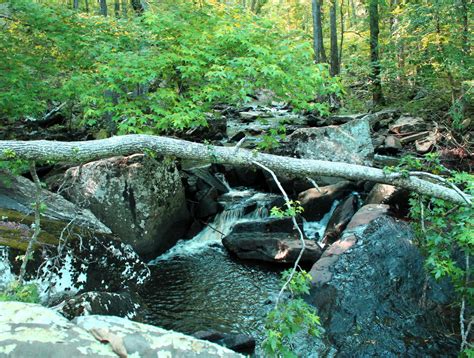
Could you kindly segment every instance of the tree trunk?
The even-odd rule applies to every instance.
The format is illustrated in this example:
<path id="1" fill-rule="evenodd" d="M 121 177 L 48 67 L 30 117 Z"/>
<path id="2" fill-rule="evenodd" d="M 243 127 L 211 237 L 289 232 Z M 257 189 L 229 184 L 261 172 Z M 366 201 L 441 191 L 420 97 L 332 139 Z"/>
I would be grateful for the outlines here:
<path id="1" fill-rule="evenodd" d="M 379 21 L 378 4 L 378 0 L 369 0 L 369 11 L 370 33 L 370 43 L 371 65 L 371 76 L 372 94 L 374 105 L 383 105 L 385 101 L 384 100 L 381 84 L 381 68 L 379 60 Z"/>
<path id="2" fill-rule="evenodd" d="M 114 12 L 116 18 L 120 17 L 120 0 L 115 0 L 114 3 Z"/>
<path id="3" fill-rule="evenodd" d="M 313 46 L 315 58 L 315 63 L 327 62 L 324 46 L 323 39 L 322 27 L 322 23 L 321 16 L 322 18 L 321 5 L 321 0 L 312 0 L 312 6 L 313 28 Z"/>
<path id="4" fill-rule="evenodd" d="M 78 9 L 79 7 L 79 0 L 73 0 L 73 9 Z"/>
<path id="5" fill-rule="evenodd" d="M 142 13 L 148 9 L 148 4 L 146 0 L 131 0 L 131 5 L 133 9 L 137 14 L 141 14 Z"/>
<path id="6" fill-rule="evenodd" d="M 100 8 L 100 14 L 104 16 L 107 16 L 107 4 L 106 0 L 99 0 Z"/>
<path id="7" fill-rule="evenodd" d="M 332 0 L 330 11 L 330 50 L 331 54 L 330 59 L 330 72 L 333 77 L 339 74 L 338 55 L 337 31 L 337 0 Z"/>
<path id="8" fill-rule="evenodd" d="M 124 18 L 128 17 L 127 16 L 127 9 L 128 1 L 126 0 L 122 0 L 121 8 L 122 12 L 123 19 Z"/>
<path id="9" fill-rule="evenodd" d="M 341 0 L 340 9 L 340 36 L 339 55 L 339 64 L 338 62 L 339 68 L 339 73 L 341 69 L 342 57 L 343 49 L 344 33 L 345 29 L 344 24 L 344 0 Z"/>
<path id="10" fill-rule="evenodd" d="M 208 162 L 241 166 L 255 166 L 257 162 L 280 174 L 305 178 L 317 175 L 345 178 L 351 180 L 366 180 L 395 185 L 426 195 L 465 205 L 471 198 L 461 196 L 458 191 L 414 176 L 404 177 L 397 173 L 386 174 L 383 170 L 359 165 L 344 163 L 292 158 L 261 153 L 236 147 L 224 147 L 201 144 L 171 138 L 149 135 L 126 135 L 97 140 L 78 142 L 65 142 L 41 140 L 37 141 L 0 141 L 0 160 L 22 159 L 32 161 L 85 162 L 120 155 L 128 155 L 149 150 L 161 155 Z"/>

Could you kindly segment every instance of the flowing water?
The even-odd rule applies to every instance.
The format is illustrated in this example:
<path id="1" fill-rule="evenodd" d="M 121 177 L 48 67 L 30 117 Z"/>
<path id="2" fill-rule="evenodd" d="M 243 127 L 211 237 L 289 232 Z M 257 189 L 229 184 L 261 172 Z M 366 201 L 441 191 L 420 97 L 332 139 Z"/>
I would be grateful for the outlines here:
<path id="1" fill-rule="evenodd" d="M 171 249 L 151 262 L 152 279 L 144 298 L 149 307 L 148 322 L 165 328 L 187 333 L 192 333 L 202 330 L 215 330 L 225 333 L 245 333 L 261 339 L 264 319 L 280 288 L 279 272 L 284 268 L 278 266 L 238 260 L 227 253 L 221 242 L 222 238 L 230 232 L 234 224 L 240 221 L 251 221 L 268 217 L 268 205 L 276 196 L 269 194 L 256 193 L 250 190 L 238 191 L 232 190 L 220 198 L 225 210 L 221 213 L 193 239 L 179 242 Z"/>
<path id="2" fill-rule="evenodd" d="M 280 272 L 287 267 L 239 260 L 229 255 L 221 243 L 222 238 L 229 233 L 237 222 L 263 219 L 268 217 L 268 209 L 277 197 L 271 194 L 256 193 L 251 190 L 231 191 L 220 198 L 225 210 L 216 216 L 212 222 L 191 240 L 178 242 L 172 249 L 150 262 L 153 277 L 144 296 L 150 312 L 146 318 L 149 323 L 188 334 L 204 330 L 214 330 L 224 333 L 244 333 L 254 336 L 259 344 L 263 338 L 265 316 L 272 307 L 281 286 Z M 305 223 L 307 230 L 314 235 L 323 231 L 329 217 L 325 217 L 321 223 Z"/>

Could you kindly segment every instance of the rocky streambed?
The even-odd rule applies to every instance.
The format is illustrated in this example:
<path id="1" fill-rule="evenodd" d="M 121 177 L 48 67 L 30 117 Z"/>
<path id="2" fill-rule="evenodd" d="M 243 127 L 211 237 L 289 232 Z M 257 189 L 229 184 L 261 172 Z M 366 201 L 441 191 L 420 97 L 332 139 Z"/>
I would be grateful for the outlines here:
<path id="1" fill-rule="evenodd" d="M 40 320 L 37 306 L 3 305 L 0 312 L 0 356 L 28 356 L 44 340 L 23 336 L 11 329 L 32 322 L 47 331 L 52 327 L 62 334 L 50 340 L 62 355 L 81 347 L 58 346 L 71 331 L 86 330 L 89 344 L 102 341 L 107 348 L 95 345 L 93 349 L 108 349 L 107 354 L 153 354 L 158 348 L 187 356 L 231 356 L 215 346 L 161 330 L 159 335 L 170 336 L 171 345 L 142 345 L 144 327 L 103 316 L 117 316 L 210 340 L 242 352 L 251 352 L 257 344 L 255 354 L 262 355 L 258 347 L 263 337 L 264 317 L 273 304 L 280 285 L 279 273 L 293 262 L 299 251 L 298 235 L 290 220 L 269 218 L 270 207 L 283 205 L 283 200 L 270 175 L 258 169 L 233 168 L 205 163 L 178 161 L 138 154 L 126 158 L 116 157 L 71 168 L 45 168 L 42 178 L 49 187 L 41 194 L 45 207 L 39 244 L 28 272 L 28 280 L 39 285 L 41 299 L 50 320 Z M 457 342 L 452 334 L 456 320 L 449 308 L 453 295 L 449 283 L 435 283 L 424 273 L 422 257 L 415 245 L 409 226 L 402 220 L 407 206 L 407 193 L 389 186 L 345 181 L 335 178 L 297 178 L 279 177 L 290 197 L 300 200 L 305 211 L 298 221 L 306 236 L 307 250 L 302 264 L 313 276 L 312 291 L 305 299 L 317 308 L 322 320 L 324 334 L 321 339 L 303 336 L 295 340 L 293 348 L 300 357 L 332 356 L 456 356 Z M 237 112 L 223 109 L 211 128 L 190 133 L 194 138 L 204 137 L 218 144 L 257 147 L 263 132 L 283 121 L 287 121 L 287 136 L 275 153 L 305 158 L 333 160 L 372 165 L 377 154 L 392 154 L 401 149 L 390 149 L 389 135 L 404 138 L 404 131 L 417 131 L 416 120 L 409 120 L 396 111 L 322 119 L 292 114 L 283 105 L 250 107 Z M 5 288 L 19 270 L 18 256 L 22 254 L 31 235 L 33 183 L 26 178 L 2 173 L 0 185 L 0 288 Z M 180 346 L 199 345 L 198 353 L 172 351 Z M 80 317 L 98 315 L 90 326 Z M 408 140 L 401 145 L 414 145 Z"/>

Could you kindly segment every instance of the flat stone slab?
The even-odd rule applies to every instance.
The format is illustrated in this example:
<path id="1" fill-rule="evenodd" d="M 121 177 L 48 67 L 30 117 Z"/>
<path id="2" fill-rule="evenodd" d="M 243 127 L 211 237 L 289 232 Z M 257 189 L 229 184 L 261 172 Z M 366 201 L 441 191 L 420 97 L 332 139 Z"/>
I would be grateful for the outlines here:
<path id="1" fill-rule="evenodd" d="M 54 310 L 39 305 L 16 302 L 0 302 L 0 358 L 31 358 L 46 357 L 50 358 L 79 357 L 138 357 L 142 358 L 163 357 L 244 357 L 239 354 L 213 343 L 201 340 L 179 333 L 113 316 L 89 316 L 77 318 L 73 321 L 69 321 Z"/>

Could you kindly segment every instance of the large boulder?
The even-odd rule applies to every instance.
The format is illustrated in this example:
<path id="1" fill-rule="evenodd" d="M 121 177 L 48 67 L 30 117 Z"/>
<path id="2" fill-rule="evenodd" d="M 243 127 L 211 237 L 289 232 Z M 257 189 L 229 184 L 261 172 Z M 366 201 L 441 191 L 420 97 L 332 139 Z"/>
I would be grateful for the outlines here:
<path id="1" fill-rule="evenodd" d="M 241 259 L 246 259 L 280 263 L 291 263 L 295 262 L 302 248 L 302 244 L 299 238 L 298 232 L 292 228 L 291 220 L 286 219 L 273 219 L 269 220 L 264 220 L 247 223 L 241 223 L 234 226 L 232 232 L 223 239 L 223 243 L 227 250 L 234 254 Z M 310 264 L 314 263 L 321 255 L 321 248 L 313 241 L 305 240 L 306 248 L 301 259 L 303 263 Z"/>
<path id="2" fill-rule="evenodd" d="M 450 327 L 443 312 L 434 302 L 434 282 L 430 282 L 426 291 L 422 290 L 428 280 L 423 267 L 423 257 L 413 243 L 414 237 L 408 225 L 385 216 L 389 206 L 379 205 L 371 205 L 361 208 L 349 225 L 340 240 L 333 244 L 313 267 L 310 273 L 313 278 L 313 288 L 309 299 L 317 308 L 328 339 L 337 350 L 337 356 L 346 357 L 385 357 L 456 356 L 457 348 L 457 341 L 443 332 L 443 327 Z"/>
<path id="3" fill-rule="evenodd" d="M 42 302 L 54 303 L 61 299 L 81 292 L 93 290 L 114 291 L 130 289 L 139 290 L 150 276 L 149 268 L 138 256 L 129 245 L 122 243 L 117 237 L 110 234 L 110 229 L 87 209 L 82 209 L 58 195 L 43 189 L 41 200 L 45 207 L 41 214 L 41 229 L 33 257 L 28 263 L 25 279 L 35 282 L 39 287 L 39 291 Z M 26 178 L 13 176 L 3 172 L 0 186 L 0 289 L 7 287 L 19 272 L 22 260 L 17 259 L 23 255 L 33 234 L 34 214 L 32 210 L 32 193 L 36 190 L 34 184 Z"/>
<path id="4" fill-rule="evenodd" d="M 94 235 L 88 232 L 81 233 L 82 237 L 77 237 L 78 232 L 71 232 L 71 237 L 64 235 L 65 241 L 60 247 L 45 245 L 39 247 L 28 264 L 27 269 L 26 280 L 33 282 L 38 286 L 41 301 L 45 303 L 55 303 L 65 298 L 84 292 L 97 290 L 110 292 L 127 291 L 139 291 L 147 282 L 151 275 L 149 268 L 134 251 L 132 247 L 110 237 Z M 0 280 L 0 288 L 6 287 L 19 272 L 21 263 L 17 258 L 25 253 L 21 250 L 6 246 L 0 246 L 0 272 L 5 279 Z"/>
<path id="5" fill-rule="evenodd" d="M 0 171 L 0 220 L 5 221 L 4 217 L 14 216 L 15 214 L 22 217 L 34 215 L 34 194 L 36 190 L 35 184 L 29 179 L 19 176 L 15 176 L 8 172 Z M 60 221 L 68 223 L 73 221 L 75 225 L 78 225 L 100 233 L 111 233 L 111 230 L 105 225 L 89 210 L 81 208 L 59 195 L 46 190 L 42 190 L 41 197 L 41 201 L 43 205 L 42 216 L 48 219 Z"/>
<path id="6" fill-rule="evenodd" d="M 356 119 L 339 126 L 330 126 L 318 128 L 305 128 L 297 130 L 288 136 L 280 153 L 306 159 L 327 160 L 337 162 L 366 165 L 371 165 L 373 160 L 374 150 L 371 139 L 369 123 L 367 119 Z"/>
<path id="7" fill-rule="evenodd" d="M 91 291 L 79 295 L 65 301 L 57 307 L 58 311 L 68 319 L 72 319 L 79 316 L 98 315 L 116 316 L 130 319 L 136 321 L 143 321 L 144 315 L 144 307 L 138 295 L 127 292 L 120 293 Z"/>
<path id="8" fill-rule="evenodd" d="M 76 318 L 72 323 L 53 310 L 38 305 L 15 302 L 0 302 L 0 357 L 21 358 L 52 357 L 52 358 L 93 356 L 98 357 L 209 357 L 242 357 L 241 355 L 221 346 L 178 333 L 112 316 L 99 316 L 95 315 Z"/>
<path id="9" fill-rule="evenodd" d="M 178 170 L 173 162 L 164 160 L 160 162 L 146 155 L 137 154 L 127 157 L 116 157 L 93 162 L 67 170 L 64 187 L 66 197 L 82 207 L 90 209 L 100 220 L 110 227 L 114 234 L 120 237 L 123 242 L 130 244 L 141 255 L 150 258 L 169 249 L 186 231 L 189 220 L 189 215 L 186 205 L 184 190 Z"/>

